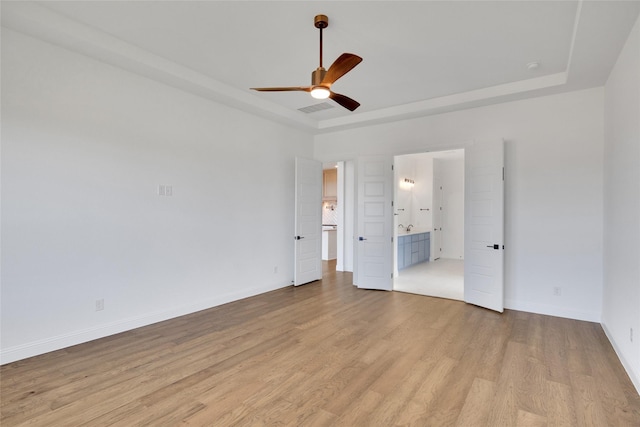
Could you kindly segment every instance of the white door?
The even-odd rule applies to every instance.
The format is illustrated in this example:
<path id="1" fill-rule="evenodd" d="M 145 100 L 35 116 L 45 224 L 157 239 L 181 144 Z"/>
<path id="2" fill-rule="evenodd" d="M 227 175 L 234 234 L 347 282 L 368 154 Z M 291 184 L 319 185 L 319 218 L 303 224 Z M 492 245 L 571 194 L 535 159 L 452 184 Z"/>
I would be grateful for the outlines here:
<path id="1" fill-rule="evenodd" d="M 393 162 L 391 157 L 363 157 L 358 159 L 357 166 L 357 195 L 356 254 L 357 258 L 356 265 L 357 270 L 354 275 L 354 282 L 359 288 L 389 290 L 393 290 L 392 265 L 392 238 L 393 216 L 392 208 L 393 192 L 393 173 L 392 168 Z"/>
<path id="2" fill-rule="evenodd" d="M 502 140 L 476 143 L 465 150 L 465 185 L 464 292 L 464 302 L 503 312 L 504 306 L 503 272 L 504 254 L 504 145 Z"/>
<path id="3" fill-rule="evenodd" d="M 322 218 L 322 163 L 314 160 L 296 158 L 295 165 L 295 232 L 294 236 L 295 246 L 295 254 L 294 285 L 296 286 L 317 280 L 322 279 L 321 248 Z"/>

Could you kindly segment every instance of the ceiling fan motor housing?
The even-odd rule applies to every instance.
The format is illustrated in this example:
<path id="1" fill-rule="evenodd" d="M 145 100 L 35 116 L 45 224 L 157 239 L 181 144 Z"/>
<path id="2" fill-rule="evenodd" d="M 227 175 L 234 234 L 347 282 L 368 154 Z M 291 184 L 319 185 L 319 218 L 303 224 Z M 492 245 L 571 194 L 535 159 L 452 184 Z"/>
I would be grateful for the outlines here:
<path id="1" fill-rule="evenodd" d="M 326 74 L 326 69 L 322 67 L 318 67 L 315 71 L 312 72 L 312 81 L 311 85 L 314 86 L 319 86 L 324 78 Z M 322 86 L 328 87 L 330 86 L 326 84 Z"/>

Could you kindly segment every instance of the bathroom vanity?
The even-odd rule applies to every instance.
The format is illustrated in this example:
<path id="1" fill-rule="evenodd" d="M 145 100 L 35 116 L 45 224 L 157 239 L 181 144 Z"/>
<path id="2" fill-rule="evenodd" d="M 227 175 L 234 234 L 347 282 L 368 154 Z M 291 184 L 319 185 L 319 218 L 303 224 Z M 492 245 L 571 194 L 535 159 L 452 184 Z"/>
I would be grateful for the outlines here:
<path id="1" fill-rule="evenodd" d="M 399 270 L 424 262 L 428 262 L 430 255 L 430 232 L 417 230 L 404 233 L 399 233 L 397 239 L 398 250 L 397 251 L 397 265 Z"/>

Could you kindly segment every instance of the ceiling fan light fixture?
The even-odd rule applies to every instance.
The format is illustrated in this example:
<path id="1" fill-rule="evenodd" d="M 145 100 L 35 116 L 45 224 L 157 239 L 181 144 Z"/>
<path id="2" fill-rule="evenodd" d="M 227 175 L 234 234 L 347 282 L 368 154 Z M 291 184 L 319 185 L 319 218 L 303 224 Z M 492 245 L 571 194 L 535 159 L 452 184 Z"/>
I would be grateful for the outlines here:
<path id="1" fill-rule="evenodd" d="M 327 99 L 330 95 L 330 90 L 327 88 L 323 86 L 316 86 L 311 89 L 310 93 L 313 98 L 318 99 Z"/>
<path id="2" fill-rule="evenodd" d="M 322 57 L 323 52 L 322 35 L 322 30 L 328 26 L 328 19 L 326 15 L 316 15 L 314 22 L 314 26 L 319 29 L 320 52 L 319 59 L 319 66 L 316 70 L 312 72 L 311 86 L 268 87 L 260 88 L 251 88 L 252 90 L 268 92 L 295 91 L 301 91 L 309 93 L 315 99 L 323 100 L 329 98 L 341 106 L 352 112 L 359 107 L 360 103 L 344 95 L 330 91 L 330 89 L 334 83 L 361 62 L 362 58 L 357 55 L 349 53 L 344 53 L 337 58 L 331 65 L 328 70 L 323 67 Z"/>

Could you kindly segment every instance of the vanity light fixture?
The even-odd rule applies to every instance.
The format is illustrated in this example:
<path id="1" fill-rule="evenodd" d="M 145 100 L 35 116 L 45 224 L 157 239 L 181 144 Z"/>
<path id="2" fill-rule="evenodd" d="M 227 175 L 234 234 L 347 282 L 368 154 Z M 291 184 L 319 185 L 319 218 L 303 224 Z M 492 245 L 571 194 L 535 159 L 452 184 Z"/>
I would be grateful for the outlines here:
<path id="1" fill-rule="evenodd" d="M 410 186 L 413 186 L 415 183 L 415 181 L 411 179 L 406 178 L 405 177 L 404 182 Z"/>

